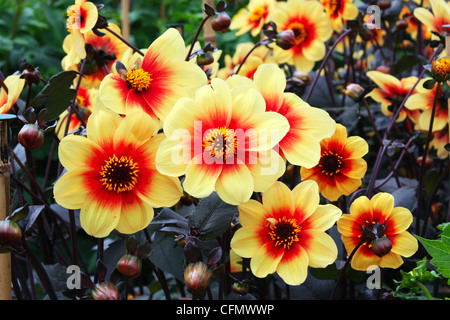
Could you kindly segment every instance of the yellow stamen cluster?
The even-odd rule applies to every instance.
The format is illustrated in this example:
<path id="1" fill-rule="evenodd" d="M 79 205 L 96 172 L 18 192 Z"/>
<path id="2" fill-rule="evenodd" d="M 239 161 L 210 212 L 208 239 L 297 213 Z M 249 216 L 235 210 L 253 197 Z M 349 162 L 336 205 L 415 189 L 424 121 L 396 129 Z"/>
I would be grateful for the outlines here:
<path id="1" fill-rule="evenodd" d="M 322 168 L 321 173 L 332 176 L 340 172 L 342 165 L 342 161 L 343 157 L 340 155 L 331 151 L 325 151 L 321 153 L 321 158 L 319 163 L 319 167 Z"/>
<path id="2" fill-rule="evenodd" d="M 222 158 L 223 159 L 234 157 L 237 153 L 237 147 L 238 143 L 236 135 L 234 130 L 226 127 L 222 127 L 218 128 L 215 128 L 206 132 L 205 137 L 202 144 L 205 150 L 209 152 L 211 156 L 218 159 Z"/>
<path id="3" fill-rule="evenodd" d="M 249 16 L 249 20 L 253 22 L 257 22 L 261 20 L 265 14 L 266 13 L 266 9 L 263 7 L 256 7 L 255 9 L 250 12 Z"/>
<path id="4" fill-rule="evenodd" d="M 289 29 L 293 31 L 295 35 L 295 44 L 297 45 L 303 43 L 306 39 L 308 35 L 303 24 L 298 22 L 294 22 L 290 24 L 287 29 Z"/>
<path id="5" fill-rule="evenodd" d="M 436 60 L 432 62 L 432 66 L 431 67 L 433 78 L 438 82 L 444 82 L 450 79 L 450 58 L 446 57 L 442 57 L 442 58 Z"/>
<path id="6" fill-rule="evenodd" d="M 268 233 L 271 239 L 275 242 L 275 246 L 282 246 L 286 249 L 289 249 L 293 243 L 300 241 L 298 235 L 302 228 L 297 224 L 297 220 L 293 218 L 289 219 L 283 216 L 277 220 L 273 218 L 270 218 L 266 220 L 267 223 Z"/>
<path id="7" fill-rule="evenodd" d="M 132 68 L 127 72 L 126 76 L 126 80 L 131 86 L 139 91 L 142 91 L 148 89 L 152 80 L 150 73 L 142 69 L 138 68 Z"/>
<path id="8" fill-rule="evenodd" d="M 75 5 L 71 5 L 67 10 L 67 21 L 66 25 L 67 29 L 71 34 L 73 30 L 74 29 L 79 29 L 79 25 L 81 20 L 80 12 L 80 8 Z"/>
<path id="9" fill-rule="evenodd" d="M 120 192 L 129 191 L 133 190 L 137 182 L 139 167 L 137 163 L 133 161 L 131 157 L 126 156 L 122 156 L 119 158 L 115 155 L 111 156 L 101 168 L 100 175 L 102 177 L 100 180 L 105 188 L 110 191 Z"/>

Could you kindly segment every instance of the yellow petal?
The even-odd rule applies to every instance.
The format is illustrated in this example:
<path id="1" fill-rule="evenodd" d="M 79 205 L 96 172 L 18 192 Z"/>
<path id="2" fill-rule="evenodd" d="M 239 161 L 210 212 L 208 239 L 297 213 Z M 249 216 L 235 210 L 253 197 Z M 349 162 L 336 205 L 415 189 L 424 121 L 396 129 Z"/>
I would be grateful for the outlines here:
<path id="1" fill-rule="evenodd" d="M 342 214 L 342 212 L 339 208 L 335 206 L 330 204 L 324 205 L 319 205 L 312 215 L 309 217 L 309 221 L 311 221 L 312 227 L 310 228 L 321 231 L 325 231 L 332 227 L 336 221 L 338 221 Z"/>
<path id="2" fill-rule="evenodd" d="M 182 141 L 183 137 L 191 137 L 188 135 L 184 135 L 180 136 L 180 140 L 175 140 L 176 137 L 171 138 L 167 138 L 163 140 L 160 144 L 155 158 L 157 170 L 163 174 L 173 177 L 178 177 L 184 174 L 186 170 L 187 166 L 191 160 L 191 152 L 185 148 L 186 144 Z M 188 146 L 190 146 L 190 138 L 189 142 Z"/>
<path id="3" fill-rule="evenodd" d="M 148 49 L 150 52 L 155 53 L 160 56 L 162 60 L 168 61 L 172 60 L 179 61 L 183 61 L 186 57 L 186 47 L 183 39 L 180 33 L 174 28 L 169 28 L 152 43 Z"/>
<path id="4" fill-rule="evenodd" d="M 394 197 L 390 194 L 386 193 L 379 193 L 375 195 L 374 195 L 371 200 L 373 208 L 374 213 L 376 212 L 375 211 L 379 212 L 385 217 L 390 215 L 394 207 L 394 203 L 395 201 Z"/>
<path id="5" fill-rule="evenodd" d="M 275 184 L 265 192 L 263 194 L 262 199 L 264 206 L 268 208 L 268 210 L 272 212 L 275 211 L 279 211 L 280 209 L 284 209 L 288 212 L 294 213 L 295 203 L 293 194 L 289 188 L 285 184 L 281 182 L 275 182 Z"/>
<path id="6" fill-rule="evenodd" d="M 267 212 L 264 206 L 259 202 L 252 199 L 248 201 L 239 205 L 238 210 L 239 208 L 239 223 L 244 227 L 260 224 L 260 221 L 264 220 Z"/>
<path id="7" fill-rule="evenodd" d="M 310 229 L 304 232 L 312 239 L 313 243 L 307 250 L 308 255 L 309 259 L 309 265 L 314 268 L 323 268 L 332 263 L 336 260 L 338 251 L 336 245 L 334 241 L 329 235 L 322 231 Z"/>
<path id="8" fill-rule="evenodd" d="M 108 199 L 104 199 L 104 202 L 96 201 L 96 195 L 90 195 L 90 197 L 85 200 L 85 204 L 80 212 L 80 223 L 85 232 L 90 235 L 99 238 L 107 237 L 116 226 L 119 221 L 121 212 L 121 206 L 117 204 L 117 200 L 111 198 L 112 194 L 111 192 Z"/>
<path id="9" fill-rule="evenodd" d="M 247 165 L 252 175 L 254 182 L 254 192 L 264 192 L 274 184 L 276 180 L 280 178 L 284 173 L 286 168 L 286 164 L 283 158 L 273 149 L 271 149 L 266 151 L 258 152 L 258 158 L 256 163 L 251 163 Z"/>
<path id="10" fill-rule="evenodd" d="M 309 257 L 307 252 L 303 248 L 299 248 L 300 253 L 294 256 L 290 259 L 282 259 L 278 264 L 276 271 L 286 284 L 295 286 L 302 284 L 306 280 L 308 272 Z"/>
<path id="11" fill-rule="evenodd" d="M 58 179 L 54 186 L 53 190 L 55 201 L 64 208 L 76 210 L 81 208 L 85 202 L 86 198 L 86 189 L 84 185 L 84 180 L 82 176 L 83 170 L 76 170 L 76 169 L 65 173 L 63 176 Z"/>
<path id="12" fill-rule="evenodd" d="M 204 163 L 202 157 L 204 155 L 200 154 L 193 159 L 186 169 L 186 177 L 183 183 L 183 186 L 186 192 L 191 195 L 198 198 L 202 198 L 207 196 L 211 194 L 215 189 L 216 182 L 222 170 L 222 166 L 215 164 L 211 165 Z"/>
<path id="13" fill-rule="evenodd" d="M 400 255 L 404 257 L 409 257 L 416 253 L 418 249 L 418 243 L 417 239 L 408 232 L 403 232 L 395 236 L 393 244 L 392 251 L 393 252 Z"/>
<path id="14" fill-rule="evenodd" d="M 266 243 L 258 247 L 254 253 L 250 262 L 250 267 L 252 272 L 256 277 L 263 278 L 270 274 L 274 273 L 280 261 L 283 256 L 281 250 L 279 250 L 278 254 L 274 256 L 273 254 L 269 254 L 271 245 Z"/>
<path id="15" fill-rule="evenodd" d="M 136 201 L 135 203 L 129 204 L 127 203 L 123 205 L 119 220 L 116 226 L 117 231 L 124 234 L 133 234 L 145 228 L 149 225 L 152 220 L 154 216 L 154 212 L 151 206 L 144 202 Z"/>
<path id="16" fill-rule="evenodd" d="M 251 258 L 254 254 L 257 249 L 261 246 L 260 242 L 258 241 L 258 237 L 255 236 L 260 229 L 260 226 L 247 226 L 237 230 L 234 234 L 231 240 L 230 245 L 233 250 L 240 256 L 246 258 Z"/>
<path id="17" fill-rule="evenodd" d="M 74 135 L 67 135 L 60 142 L 58 151 L 59 159 L 64 168 L 70 171 L 71 170 L 82 168 L 86 162 L 95 153 L 101 152 L 99 146 L 94 142 L 86 137 Z"/>
<path id="18" fill-rule="evenodd" d="M 222 200 L 230 204 L 235 205 L 248 201 L 253 193 L 254 187 L 253 179 L 249 169 L 243 164 L 237 164 L 233 165 L 224 165 L 221 173 L 217 180 L 216 185 L 216 189 L 217 193 Z"/>
<path id="19" fill-rule="evenodd" d="M 84 27 L 80 29 L 80 33 L 85 33 L 93 29 L 97 22 L 98 18 L 98 11 L 97 6 L 93 3 L 89 1 L 87 1 L 81 5 L 81 9 L 85 11 L 86 13 L 85 18 L 85 23 Z"/>
<path id="20" fill-rule="evenodd" d="M 99 145 L 111 143 L 111 142 L 120 123 L 123 120 L 118 114 L 106 109 L 95 111 L 90 115 L 86 130 L 87 130 L 87 135 L 89 139 L 99 144 Z"/>
<path id="21" fill-rule="evenodd" d="M 295 207 L 298 213 L 302 212 L 301 213 L 302 217 L 307 218 L 315 212 L 318 207 L 320 199 L 319 192 L 319 188 L 316 182 L 311 180 L 307 180 L 300 183 L 292 190 L 292 194 L 295 202 Z"/>
<path id="22" fill-rule="evenodd" d="M 254 75 L 254 82 L 258 89 L 262 94 L 267 104 L 271 106 L 270 109 L 272 111 L 277 111 L 281 105 L 283 101 L 283 93 L 286 86 L 286 77 L 284 73 L 277 65 L 273 64 L 264 64 L 259 66 Z"/>

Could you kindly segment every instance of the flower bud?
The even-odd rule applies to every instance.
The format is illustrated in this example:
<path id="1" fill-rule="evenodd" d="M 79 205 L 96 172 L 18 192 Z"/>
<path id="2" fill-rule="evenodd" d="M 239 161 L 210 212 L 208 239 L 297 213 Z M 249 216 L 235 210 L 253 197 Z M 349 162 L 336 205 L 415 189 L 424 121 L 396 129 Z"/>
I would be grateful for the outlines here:
<path id="1" fill-rule="evenodd" d="M 390 74 L 391 70 L 389 66 L 383 65 L 381 65 L 377 67 L 376 70 L 380 72 L 382 72 L 386 74 Z"/>
<path id="2" fill-rule="evenodd" d="M 425 160 L 425 165 L 424 163 L 425 168 L 429 168 L 428 169 L 432 167 L 433 161 L 430 157 L 427 156 Z M 423 156 L 419 156 L 416 160 L 418 165 L 421 166 L 422 166 Z"/>
<path id="3" fill-rule="evenodd" d="M 16 222 L 9 220 L 3 220 L 5 221 L 0 221 L 0 244 L 8 244 L 15 243 L 20 241 L 22 236 L 22 232 L 19 226 Z"/>
<path id="4" fill-rule="evenodd" d="M 380 0 L 377 5 L 380 9 L 385 10 L 391 7 L 392 3 L 391 0 Z"/>
<path id="5" fill-rule="evenodd" d="M 372 245 L 372 249 L 373 253 L 379 257 L 383 257 L 384 256 L 390 252 L 392 248 L 392 244 L 390 240 L 385 236 L 382 236 L 384 237 L 374 239 L 371 243 Z"/>
<path id="6" fill-rule="evenodd" d="M 201 291 L 209 286 L 211 275 L 212 277 L 212 272 L 208 269 L 207 265 L 202 262 L 198 262 L 193 264 L 189 264 L 186 268 L 184 272 L 184 279 L 187 287 L 194 291 Z"/>
<path id="7" fill-rule="evenodd" d="M 197 57 L 196 59 L 197 65 L 202 66 L 208 65 L 214 62 L 214 58 L 211 52 L 207 52 L 202 54 L 197 55 Z"/>
<path id="8" fill-rule="evenodd" d="M 134 255 L 128 254 L 126 254 L 120 258 L 116 266 L 117 270 L 123 275 L 130 278 L 134 278 L 138 277 L 141 273 L 142 266 L 142 262 L 141 259 Z"/>
<path id="9" fill-rule="evenodd" d="M 276 45 L 285 50 L 287 50 L 291 48 L 295 45 L 295 35 L 293 31 L 289 29 L 287 30 L 281 31 L 277 33 L 276 40 Z"/>
<path id="10" fill-rule="evenodd" d="M 212 18 L 211 24 L 214 31 L 220 31 L 223 33 L 225 33 L 229 26 L 231 22 L 231 18 L 229 16 L 226 12 L 217 12 Z"/>
<path id="11" fill-rule="evenodd" d="M 347 86 L 343 91 L 343 93 L 351 98 L 356 101 L 358 101 L 361 97 L 365 90 L 365 89 L 358 84 L 352 83 L 348 85 Z"/>
<path id="12" fill-rule="evenodd" d="M 312 82 L 311 75 L 309 73 L 297 70 L 296 69 L 293 76 L 297 79 L 301 81 L 306 85 L 308 85 Z"/>
<path id="13" fill-rule="evenodd" d="M 38 149 L 43 145 L 44 141 L 44 134 L 43 130 L 39 128 L 40 127 L 34 124 L 25 124 L 21 129 L 18 134 L 18 139 L 20 144 L 25 147 L 28 148 L 34 149 Z"/>
<path id="14" fill-rule="evenodd" d="M 396 28 L 399 30 L 403 30 L 407 29 L 408 25 L 409 24 L 407 20 L 401 19 L 396 22 Z"/>
<path id="15" fill-rule="evenodd" d="M 232 286 L 232 291 L 240 295 L 246 295 L 248 292 L 248 285 L 247 283 L 243 283 L 235 282 Z"/>
<path id="16" fill-rule="evenodd" d="M 450 79 L 450 58 L 446 57 L 443 57 L 433 61 L 431 67 L 432 78 L 438 82 L 444 82 Z"/>
<path id="17" fill-rule="evenodd" d="M 103 282 L 95 285 L 95 286 L 91 293 L 94 300 L 118 300 L 120 299 L 118 290 L 116 286 L 113 283 L 109 282 Z"/>

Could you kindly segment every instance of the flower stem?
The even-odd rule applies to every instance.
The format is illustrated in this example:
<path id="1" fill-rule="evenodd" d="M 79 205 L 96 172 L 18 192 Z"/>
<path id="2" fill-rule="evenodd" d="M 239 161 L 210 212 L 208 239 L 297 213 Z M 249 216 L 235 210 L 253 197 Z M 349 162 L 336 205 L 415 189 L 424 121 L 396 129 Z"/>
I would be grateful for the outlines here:
<path id="1" fill-rule="evenodd" d="M 420 287 L 420 288 L 425 296 L 426 296 L 427 300 L 433 300 L 433 298 L 430 293 L 429 291 L 424 284 L 419 281 L 415 283 Z"/>
<path id="2" fill-rule="evenodd" d="M 108 27 L 103 28 L 115 36 L 128 46 L 141 55 L 144 56 L 144 53 L 141 51 L 136 47 L 129 42 L 123 37 L 118 34 Z"/>
<path id="3" fill-rule="evenodd" d="M 207 15 L 203 18 L 203 19 L 192 42 L 188 53 L 185 59 L 185 61 L 189 61 L 191 57 L 190 57 L 191 55 L 196 42 L 197 42 L 198 38 L 203 27 L 206 22 L 211 16 Z"/>
<path id="4" fill-rule="evenodd" d="M 235 73 L 237 75 L 239 72 L 241 68 L 248 58 L 253 51 L 263 43 L 267 43 L 267 45 L 269 40 L 268 38 L 264 38 L 256 43 L 253 47 L 247 54 L 241 62 L 238 68 Z M 275 40 L 271 40 L 272 42 Z"/>

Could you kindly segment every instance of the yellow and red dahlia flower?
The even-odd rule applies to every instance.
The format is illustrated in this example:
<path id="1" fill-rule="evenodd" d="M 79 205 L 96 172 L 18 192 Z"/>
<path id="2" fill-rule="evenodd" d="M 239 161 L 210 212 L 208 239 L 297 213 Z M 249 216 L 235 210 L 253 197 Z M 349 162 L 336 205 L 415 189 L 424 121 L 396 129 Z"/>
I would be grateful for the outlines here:
<path id="1" fill-rule="evenodd" d="M 358 189 L 361 184 L 361 180 L 364 176 L 367 170 L 367 164 L 363 157 L 368 151 L 368 145 L 366 141 L 360 137 L 356 136 L 348 137 L 346 128 L 340 124 L 336 124 L 336 130 L 332 137 L 324 139 L 320 142 L 321 148 L 321 154 L 319 163 L 314 167 L 310 169 L 302 167 L 300 170 L 302 180 L 313 180 L 318 183 L 321 194 L 330 201 L 335 201 L 342 195 L 349 195 Z"/>
<path id="2" fill-rule="evenodd" d="M 442 25 L 450 24 L 450 6 L 447 1 L 439 0 L 429 0 L 431 7 L 431 11 L 425 8 L 420 7 L 415 9 L 413 13 L 416 18 L 425 25 L 428 30 L 433 31 L 441 35 L 445 30 Z M 432 37 L 436 37 L 434 34 Z"/>
<path id="3" fill-rule="evenodd" d="M 67 171 L 59 178 L 54 187 L 54 198 L 58 204 L 68 209 L 80 209 L 80 223 L 86 233 L 95 237 L 106 237 L 114 229 L 125 234 L 132 234 L 147 227 L 154 215 L 154 207 L 172 206 L 178 202 L 182 194 L 181 184 L 177 178 L 167 177 L 158 172 L 155 166 L 155 156 L 160 143 L 165 137 L 161 134 L 155 134 L 156 130 L 150 117 L 141 110 L 136 110 L 123 117 L 109 110 L 100 110 L 94 112 L 90 117 L 87 126 L 87 137 L 79 135 L 68 135 L 61 140 L 59 147 L 59 158 L 62 164 Z"/>
<path id="4" fill-rule="evenodd" d="M 350 205 L 350 214 L 342 215 L 338 221 L 337 226 L 346 250 L 349 254 L 359 245 L 351 261 L 351 267 L 356 270 L 367 271 L 370 266 L 377 266 L 385 268 L 399 268 L 403 263 L 402 257 L 411 257 L 418 249 L 418 242 L 407 230 L 413 221 L 413 217 L 410 211 L 403 207 L 394 207 L 394 198 L 391 194 L 385 193 L 378 193 L 369 200 L 365 195 L 358 198 Z"/>
<path id="5" fill-rule="evenodd" d="M 126 114 L 135 109 L 142 109 L 153 118 L 158 118 L 163 121 L 175 103 L 179 98 L 193 95 L 196 89 L 203 85 L 207 84 L 207 77 L 204 71 L 198 66 L 185 60 L 186 56 L 186 47 L 183 39 L 176 29 L 170 28 L 154 41 L 146 51 L 142 61 L 138 60 L 136 64 L 124 73 L 110 73 L 103 80 L 99 89 L 99 98 L 106 107 L 120 114 Z"/>
<path id="6" fill-rule="evenodd" d="M 286 87 L 286 78 L 284 73 L 276 64 L 261 64 L 255 72 L 252 82 L 245 78 L 234 75 L 227 80 L 230 86 L 242 85 L 247 83 L 257 89 L 263 95 L 266 105 L 266 111 L 275 112 L 284 116 L 288 121 L 290 126 L 289 131 L 286 135 L 279 143 L 280 153 L 292 164 L 308 168 L 310 168 L 318 164 L 320 157 L 320 141 L 333 135 L 335 128 L 335 121 L 324 110 L 317 108 L 311 106 L 296 95 L 288 92 L 284 92 Z"/>
<path id="7" fill-rule="evenodd" d="M 21 79 L 19 75 L 10 75 L 3 80 L 5 87 L 8 89 L 6 90 L 1 86 L 0 97 L 0 114 L 5 114 L 9 112 L 12 107 L 17 101 L 23 89 L 25 84 L 25 80 Z"/>
<path id="8" fill-rule="evenodd" d="M 71 50 L 70 54 L 71 60 L 80 59 L 84 59 L 86 56 L 85 43 L 85 39 L 84 35 L 95 27 L 98 19 L 98 11 L 97 6 L 93 3 L 89 1 L 85 0 L 76 0 L 74 5 L 71 5 L 67 10 L 67 28 L 73 41 L 74 45 Z"/>
<path id="9" fill-rule="evenodd" d="M 359 12 L 357 7 L 353 2 L 353 0 L 321 0 L 322 5 L 325 9 L 327 13 L 334 30 L 338 32 L 343 31 L 344 27 L 343 23 L 347 20 L 353 20 L 357 17 Z"/>
<path id="10" fill-rule="evenodd" d="M 289 285 L 298 285 L 304 282 L 307 276 L 308 265 L 315 268 L 322 268 L 334 262 L 337 257 L 337 247 L 333 240 L 325 231 L 332 227 L 341 215 L 341 210 L 333 205 L 319 205 L 320 201 L 317 184 L 313 181 L 306 181 L 297 185 L 292 191 L 281 182 L 277 182 L 262 195 L 262 203 L 255 200 L 250 200 L 238 206 L 239 212 L 239 221 L 242 227 L 235 232 L 231 241 L 231 248 L 239 255 L 246 258 L 251 258 L 250 267 L 253 274 L 257 277 L 264 277 L 275 272 Z"/>
<path id="11" fill-rule="evenodd" d="M 270 22 L 271 13 L 276 4 L 276 0 L 250 0 L 246 8 L 240 9 L 232 19 L 230 26 L 230 30 L 238 30 L 235 34 L 237 36 L 250 32 L 251 36 L 257 36 L 261 31 L 264 25 Z"/>
<path id="12" fill-rule="evenodd" d="M 261 192 L 267 190 L 285 171 L 285 162 L 276 151 L 272 150 L 286 134 L 289 129 L 289 123 L 281 114 L 266 112 L 264 98 L 257 90 L 249 86 L 239 86 L 231 89 L 224 80 L 216 78 L 211 80 L 211 84 L 198 89 L 195 98 L 183 98 L 177 101 L 172 110 L 167 116 L 163 125 L 164 132 L 167 137 L 161 144 L 156 157 L 158 171 L 164 174 L 175 177 L 186 175 L 183 185 L 186 192 L 197 198 L 203 198 L 215 191 L 223 201 L 232 204 L 238 204 L 249 200 L 254 191 Z"/>
<path id="13" fill-rule="evenodd" d="M 312 70 L 316 61 L 321 61 L 324 57 L 326 52 L 325 43 L 332 35 L 333 31 L 330 21 L 321 4 L 317 1 L 297 0 L 289 0 L 286 2 L 278 2 L 273 12 L 272 19 L 277 26 L 278 31 L 290 29 L 295 33 L 295 44 L 292 48 L 285 50 L 277 46 L 274 47 L 274 59 L 280 63 L 287 63 L 295 66 L 296 70 L 307 72 Z"/>

